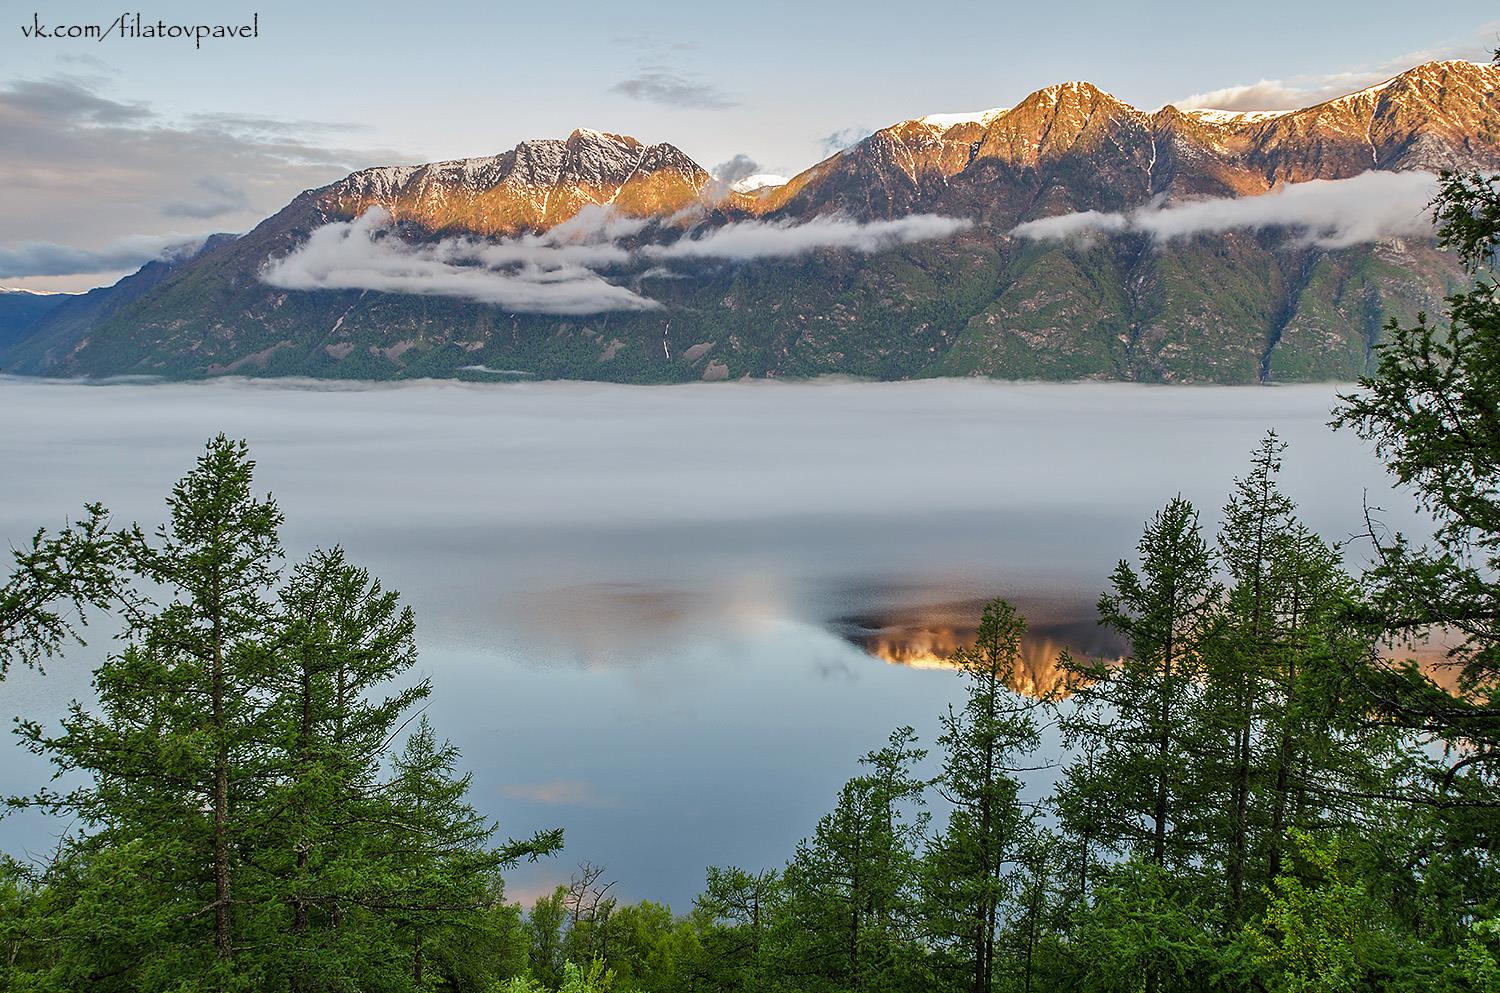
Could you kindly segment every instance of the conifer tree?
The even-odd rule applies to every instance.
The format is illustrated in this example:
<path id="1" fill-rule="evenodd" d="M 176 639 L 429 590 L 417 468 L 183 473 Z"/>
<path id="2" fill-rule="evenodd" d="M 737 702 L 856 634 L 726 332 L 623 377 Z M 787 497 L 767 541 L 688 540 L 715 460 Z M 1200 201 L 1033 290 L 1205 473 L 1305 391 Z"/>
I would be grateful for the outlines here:
<path id="1" fill-rule="evenodd" d="M 1277 627 L 1278 603 L 1277 562 L 1287 553 L 1294 523 L 1292 502 L 1281 492 L 1277 482 L 1284 445 L 1270 432 L 1252 458 L 1250 473 L 1236 481 L 1233 494 L 1226 505 L 1218 543 L 1230 582 L 1227 599 L 1229 635 L 1222 639 L 1210 679 L 1217 723 L 1225 736 L 1220 764 L 1225 788 L 1225 858 L 1229 888 L 1228 903 L 1231 920 L 1238 922 L 1244 906 L 1252 833 L 1252 779 L 1258 763 L 1258 722 L 1279 635 Z"/>
<path id="2" fill-rule="evenodd" d="M 1212 632 L 1220 590 L 1214 579 L 1214 561 L 1191 504 L 1177 496 L 1149 522 L 1138 545 L 1139 570 L 1122 560 L 1113 572 L 1112 589 L 1099 599 L 1100 622 L 1122 634 L 1129 643 L 1129 655 L 1119 660 L 1065 661 L 1076 694 L 1064 707 L 1061 722 L 1065 743 L 1081 756 L 1068 764 L 1059 790 L 1071 796 L 1062 809 L 1064 823 L 1074 827 L 1075 811 L 1087 810 L 1092 821 L 1088 828 L 1117 855 L 1132 854 L 1177 871 L 1190 869 L 1198 855 L 1202 800 L 1199 788 L 1185 772 L 1203 743 L 1198 734 L 1205 646 Z"/>
<path id="3" fill-rule="evenodd" d="M 280 738 L 275 747 L 284 765 L 266 805 L 274 814 L 266 826 L 267 841 L 279 835 L 281 855 L 265 858 L 288 897 L 287 939 L 280 945 L 281 969 L 292 989 L 312 989 L 344 981 L 365 969 L 370 953 L 349 915 L 356 912 L 370 879 L 366 869 L 380 821 L 378 776 L 386 753 L 405 714 L 431 692 L 426 679 L 394 692 L 387 687 L 415 664 L 413 613 L 366 571 L 348 563 L 341 549 L 317 550 L 296 567 L 280 594 L 277 636 L 266 648 L 276 656 L 273 687 Z"/>
<path id="4" fill-rule="evenodd" d="M 1360 390 L 1341 396 L 1334 426 L 1349 427 L 1373 444 L 1393 475 L 1434 520 L 1435 532 L 1429 544 L 1383 533 L 1373 512 L 1367 539 L 1376 559 L 1363 578 L 1369 602 L 1364 623 L 1399 647 L 1409 647 L 1437 631 L 1453 642 L 1445 661 L 1457 670 L 1462 694 L 1457 698 L 1432 684 L 1414 664 L 1393 668 L 1377 665 L 1363 675 L 1368 700 L 1391 720 L 1411 729 L 1438 729 L 1450 746 L 1447 767 L 1433 782 L 1418 785 L 1414 795 L 1428 804 L 1500 809 L 1500 541 L 1500 323 L 1500 297 L 1496 274 L 1500 253 L 1500 174 L 1445 173 L 1434 205 L 1440 244 L 1453 252 L 1474 282 L 1466 291 L 1448 298 L 1444 322 L 1432 322 L 1422 313 L 1410 327 L 1391 320 L 1377 349 L 1378 371 L 1360 380 Z"/>
<path id="5" fill-rule="evenodd" d="M 973 648 L 961 649 L 952 659 L 967 679 L 967 699 L 962 709 L 950 709 L 942 723 L 943 772 L 936 782 L 937 791 L 952 807 L 945 829 L 934 838 L 925 857 L 924 912 L 932 941 L 950 963 L 952 983 L 961 982 L 976 993 L 989 993 L 996 974 L 997 935 L 1005 902 L 1013 896 L 1012 867 L 1022 856 L 1029 838 L 1034 813 L 1021 800 L 1020 764 L 1041 745 L 1034 700 L 1026 700 L 1012 689 L 1026 623 L 1010 603 L 998 598 L 985 605 Z"/>
<path id="6" fill-rule="evenodd" d="M 526 840 L 492 848 L 489 842 L 497 829 L 474 810 L 467 798 L 471 775 L 458 773 L 459 751 L 450 743 L 441 741 L 424 715 L 394 762 L 394 775 L 386 794 L 386 832 L 374 857 L 386 886 L 368 895 L 365 906 L 388 920 L 405 955 L 413 989 L 423 988 L 433 964 L 453 954 L 453 946 L 484 930 L 495 901 L 488 882 L 496 870 L 554 853 L 561 845 L 561 831 L 542 832 Z"/>
<path id="7" fill-rule="evenodd" d="M 1205 648 L 1212 635 L 1221 590 L 1214 578 L 1214 560 L 1191 504 L 1179 496 L 1171 501 L 1148 523 L 1138 544 L 1139 570 L 1122 560 L 1112 575 L 1112 590 L 1099 598 L 1100 622 L 1125 636 L 1131 649 L 1124 659 L 1063 662 L 1077 693 L 1062 712 L 1063 741 L 1080 755 L 1065 768 L 1056 805 L 1066 830 L 1091 832 L 1112 855 L 1140 859 L 1182 882 L 1198 870 L 1203 849 L 1202 834 L 1205 800 L 1201 783 L 1189 772 L 1204 747 L 1201 714 Z M 1148 993 L 1158 989 L 1161 975 L 1153 964 L 1144 978 Z"/>
<path id="8" fill-rule="evenodd" d="M 100 517 L 44 554 L 49 568 L 80 570 L 76 583 L 60 572 L 51 587 L 115 606 L 124 621 L 121 646 L 95 669 L 96 705 L 71 704 L 57 729 L 19 720 L 23 742 L 52 761 L 65 786 L 8 802 L 73 818 L 54 857 L 35 869 L 8 865 L 0 873 L 0 899 L 19 910 L 0 930 L 13 949 L 0 977 L 7 987 L 70 990 L 407 990 L 427 987 L 434 976 L 482 989 L 505 967 L 499 947 L 520 925 L 504 904 L 498 869 L 557 849 L 560 830 L 492 848 L 492 829 L 467 802 L 468 778 L 456 770 L 457 753 L 423 722 L 391 766 L 390 747 L 429 688 L 424 680 L 390 690 L 415 661 L 411 611 L 338 550 L 316 552 L 282 584 L 279 509 L 253 493 L 253 464 L 244 445 L 219 436 L 169 496 L 169 521 L 149 537 L 139 528 L 107 535 Z M 71 629 L 43 621 L 11 657 L 36 659 Z M 36 561 L 25 559 L 7 589 L 25 589 Z"/>
<path id="9" fill-rule="evenodd" d="M 244 445 L 219 436 L 169 496 L 170 521 L 157 531 L 154 543 L 137 531 L 122 549 L 131 570 L 164 590 L 166 601 L 137 600 L 128 613 L 128 645 L 96 671 L 97 714 L 74 702 L 55 736 L 33 722 L 20 725 L 31 748 L 48 756 L 61 773 L 83 773 L 87 782 L 65 793 L 41 792 L 30 803 L 78 818 L 88 832 L 75 856 L 105 860 L 128 859 L 138 878 L 113 877 L 125 888 L 114 900 L 154 903 L 161 928 L 147 943 L 162 961 L 142 960 L 133 967 L 145 971 L 176 961 L 187 974 L 210 973 L 219 989 L 232 984 L 236 924 L 250 924 L 266 881 L 242 855 L 275 769 L 267 757 L 276 735 L 268 696 L 270 591 L 281 552 L 278 531 L 282 516 L 272 500 L 252 494 L 253 464 Z M 210 928 L 213 963 L 199 960 L 204 945 L 195 935 L 206 920 Z"/>
<path id="10" fill-rule="evenodd" d="M 821 818 L 812 837 L 801 842 L 783 875 L 784 897 L 779 955 L 783 973 L 854 991 L 893 989 L 908 965 L 905 946 L 916 934 L 913 910 L 917 894 L 918 845 L 926 819 L 919 805 L 924 784 L 913 777 L 913 767 L 926 753 L 916 747 L 913 729 L 905 726 L 892 733 L 888 745 L 861 760 L 871 771 L 846 783 L 832 812 Z"/>
<path id="11" fill-rule="evenodd" d="M 703 977 L 708 988 L 730 990 L 760 990 L 768 985 L 773 975 L 768 937 L 782 901 L 784 889 L 781 874 L 772 870 L 752 872 L 739 868 L 710 866 L 707 870 L 705 890 L 695 900 L 694 912 L 701 923 L 702 942 L 709 967 Z"/>

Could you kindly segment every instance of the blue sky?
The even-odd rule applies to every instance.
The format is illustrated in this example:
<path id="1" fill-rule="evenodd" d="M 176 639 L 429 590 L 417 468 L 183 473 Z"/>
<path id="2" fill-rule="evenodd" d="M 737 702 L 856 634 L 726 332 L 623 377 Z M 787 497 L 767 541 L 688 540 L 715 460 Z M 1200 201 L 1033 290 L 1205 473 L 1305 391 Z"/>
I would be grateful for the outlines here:
<path id="1" fill-rule="evenodd" d="M 95 250 L 126 240 L 246 228 L 300 191 L 367 164 L 493 154 L 529 137 L 563 136 L 580 125 L 677 144 L 707 168 L 743 153 L 769 171 L 795 172 L 825 156 L 829 135 L 854 133 L 923 114 L 1009 105 L 1047 83 L 1086 78 L 1141 108 L 1267 80 L 1249 98 L 1311 103 L 1432 57 L 1479 57 L 1500 42 L 1500 18 L 1489 0 L 1413 5 L 1408 2 L 1211 4 L 880 2 L 846 3 L 766 0 L 747 5 L 580 3 L 322 3 L 249 0 L 242 4 L 163 2 L 139 9 L 146 22 L 237 22 L 259 13 L 258 39 L 186 41 L 107 38 L 100 41 L 25 38 L 22 24 L 107 24 L 120 14 L 119 3 L 52 3 L 24 10 L 11 3 L 0 21 L 0 171 L 12 177 L 0 187 L 0 253 L 34 241 Z M 18 263 L 0 271 L 5 284 L 69 289 L 108 281 L 114 273 L 67 273 L 23 279 Z"/>

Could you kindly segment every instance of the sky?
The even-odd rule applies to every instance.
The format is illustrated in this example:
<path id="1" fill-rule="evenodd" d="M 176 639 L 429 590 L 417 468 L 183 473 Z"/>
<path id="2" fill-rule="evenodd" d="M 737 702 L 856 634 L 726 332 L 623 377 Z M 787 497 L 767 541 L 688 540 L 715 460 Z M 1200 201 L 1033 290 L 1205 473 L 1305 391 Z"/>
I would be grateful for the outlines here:
<path id="1" fill-rule="evenodd" d="M 1350 92 L 1430 58 L 1484 58 L 1500 41 L 1500 23 L 1491 0 L 1455 0 L 1421 5 L 1385 0 L 1245 4 L 1076 2 L 1066 6 L 1002 2 L 761 2 L 746 6 L 591 2 L 519 3 L 158 2 L 139 9 L 142 24 L 258 24 L 256 37 L 187 39 L 36 37 L 35 26 L 110 25 L 122 14 L 118 4 L 34 2 L 35 8 L 6 4 L 0 24 L 0 285 L 66 291 L 106 284 L 172 245 L 214 231 L 246 231 L 302 191 L 334 181 L 358 167 L 496 154 L 527 138 L 562 137 L 580 126 L 676 144 L 706 168 L 747 159 L 760 171 L 792 175 L 875 129 L 913 116 L 1008 106 L 1050 83 L 1084 78 L 1147 110 L 1171 103 L 1239 109 L 1283 109 Z"/>

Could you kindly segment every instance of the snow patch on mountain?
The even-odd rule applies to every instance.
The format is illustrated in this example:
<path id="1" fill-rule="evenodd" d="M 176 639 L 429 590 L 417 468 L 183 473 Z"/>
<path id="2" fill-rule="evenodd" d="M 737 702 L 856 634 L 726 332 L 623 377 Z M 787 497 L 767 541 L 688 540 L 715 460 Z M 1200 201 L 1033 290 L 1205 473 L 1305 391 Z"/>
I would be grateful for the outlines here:
<path id="1" fill-rule="evenodd" d="M 790 177 L 768 173 L 757 173 L 738 180 L 730 186 L 733 191 L 739 193 L 751 193 L 785 185 L 790 181 Z"/>
<path id="2" fill-rule="evenodd" d="M 996 118 L 1005 113 L 1010 108 L 993 108 L 987 110 L 968 112 L 929 114 L 916 119 L 917 123 L 923 124 L 943 130 L 962 124 L 973 123 L 987 125 Z"/>

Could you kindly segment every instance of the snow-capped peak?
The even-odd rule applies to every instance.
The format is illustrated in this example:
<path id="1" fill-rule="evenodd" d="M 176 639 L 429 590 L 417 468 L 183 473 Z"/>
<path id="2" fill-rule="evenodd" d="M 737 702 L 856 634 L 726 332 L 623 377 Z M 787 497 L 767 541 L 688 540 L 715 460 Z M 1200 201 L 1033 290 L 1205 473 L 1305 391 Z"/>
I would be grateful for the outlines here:
<path id="1" fill-rule="evenodd" d="M 916 122 L 943 130 L 962 124 L 971 123 L 987 125 L 997 117 L 1006 112 L 1009 108 L 994 108 L 986 110 L 971 112 L 947 113 L 932 114 L 918 118 Z"/>
<path id="2" fill-rule="evenodd" d="M 731 189 L 738 193 L 749 193 L 784 185 L 790 181 L 788 177 L 780 175 L 767 173 L 759 173 L 743 178 L 731 184 Z"/>

